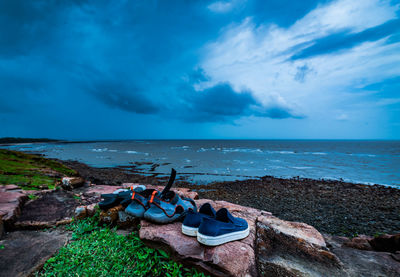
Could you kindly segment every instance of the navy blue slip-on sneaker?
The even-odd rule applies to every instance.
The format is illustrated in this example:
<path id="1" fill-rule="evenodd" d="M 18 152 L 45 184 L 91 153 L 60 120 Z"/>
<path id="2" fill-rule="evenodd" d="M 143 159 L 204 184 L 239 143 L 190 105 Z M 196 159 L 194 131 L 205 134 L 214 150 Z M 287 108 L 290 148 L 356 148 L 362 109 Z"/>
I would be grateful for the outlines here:
<path id="1" fill-rule="evenodd" d="M 216 214 L 215 210 L 213 208 L 209 203 L 205 203 L 200 207 L 199 212 L 197 212 L 190 210 L 187 214 L 182 224 L 182 233 L 189 236 L 197 236 L 197 231 L 202 221 L 203 217 L 215 218 Z"/>
<path id="2" fill-rule="evenodd" d="M 245 238 L 249 235 L 249 227 L 247 221 L 243 219 L 232 216 L 226 208 L 223 208 L 217 211 L 215 219 L 206 217 L 204 217 L 202 222 L 199 227 L 197 233 L 197 240 L 202 244 L 209 246 L 214 246 L 223 244 L 232 241 L 239 240 Z"/>

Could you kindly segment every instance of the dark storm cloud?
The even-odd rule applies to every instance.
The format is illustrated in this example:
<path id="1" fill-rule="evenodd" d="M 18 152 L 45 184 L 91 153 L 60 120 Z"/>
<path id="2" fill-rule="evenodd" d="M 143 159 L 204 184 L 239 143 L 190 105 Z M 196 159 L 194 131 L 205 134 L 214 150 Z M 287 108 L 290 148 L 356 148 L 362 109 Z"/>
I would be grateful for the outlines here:
<path id="1" fill-rule="evenodd" d="M 400 19 L 395 19 L 381 25 L 367 29 L 361 32 L 353 34 L 346 31 L 339 33 L 333 34 L 323 38 L 314 41 L 313 45 L 302 50 L 291 57 L 292 60 L 303 59 L 319 55 L 328 54 L 336 52 L 342 50 L 354 47 L 364 42 L 377 40 L 390 35 L 399 34 L 400 32 Z"/>
<path id="2" fill-rule="evenodd" d="M 153 114 L 158 111 L 158 107 L 153 103 L 145 96 L 143 91 L 133 86 L 126 85 L 125 83 L 116 81 L 102 81 L 93 85 L 93 86 L 90 90 L 93 95 L 99 100 L 108 106 L 114 108 L 130 112 L 142 114 Z"/>
<path id="3" fill-rule="evenodd" d="M 193 111 L 197 113 L 210 115 L 211 117 L 216 116 L 216 117 L 225 116 L 241 116 L 249 113 L 250 106 L 258 103 L 256 101 L 249 92 L 245 92 L 237 93 L 233 91 L 232 87 L 228 84 L 219 84 L 210 88 L 193 93 L 191 102 Z"/>
<path id="4" fill-rule="evenodd" d="M 213 122 L 231 122 L 244 116 L 251 116 L 266 117 L 275 119 L 292 118 L 301 118 L 291 113 L 293 112 L 290 109 L 279 105 L 271 105 L 267 107 L 263 107 L 261 103 L 255 99 L 249 91 L 242 91 L 238 92 L 234 91 L 230 84 L 225 83 L 221 83 L 206 89 L 198 91 L 188 88 L 189 90 L 186 96 L 186 102 L 181 104 L 180 108 L 182 112 L 179 116 L 188 121 Z M 186 109 L 182 109 L 186 106 Z"/>

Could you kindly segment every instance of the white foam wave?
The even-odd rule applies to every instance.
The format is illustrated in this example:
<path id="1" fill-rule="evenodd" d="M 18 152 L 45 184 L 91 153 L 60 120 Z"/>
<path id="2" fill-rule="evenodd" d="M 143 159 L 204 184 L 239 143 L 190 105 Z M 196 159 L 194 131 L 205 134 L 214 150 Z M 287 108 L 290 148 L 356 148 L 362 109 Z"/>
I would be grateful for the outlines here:
<path id="1" fill-rule="evenodd" d="M 96 152 L 104 152 L 108 150 L 108 148 L 100 148 L 98 149 L 94 148 L 92 149 L 91 150 L 91 151 Z"/>
<path id="2" fill-rule="evenodd" d="M 264 152 L 260 149 L 246 148 L 224 148 L 221 150 L 225 153 L 235 152 L 246 153 L 260 153 Z"/>
<path id="3" fill-rule="evenodd" d="M 305 169 L 309 169 L 314 167 L 304 166 L 294 166 L 291 168 L 295 169 L 299 169 L 300 170 Z"/>

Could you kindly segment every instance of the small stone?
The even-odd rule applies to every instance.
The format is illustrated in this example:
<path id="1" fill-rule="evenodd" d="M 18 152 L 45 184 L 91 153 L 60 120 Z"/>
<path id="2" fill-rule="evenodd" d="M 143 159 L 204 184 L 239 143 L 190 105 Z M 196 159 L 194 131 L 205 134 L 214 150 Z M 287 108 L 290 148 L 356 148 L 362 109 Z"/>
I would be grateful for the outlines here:
<path id="1" fill-rule="evenodd" d="M 42 190 L 47 190 L 48 188 L 48 186 L 44 184 L 43 185 L 39 185 L 39 187 L 38 188 Z"/>
<path id="2" fill-rule="evenodd" d="M 62 178 L 62 182 L 61 185 L 64 189 L 68 190 L 72 190 L 73 189 L 84 185 L 85 181 L 83 178 L 79 177 L 66 177 Z"/>
<path id="3" fill-rule="evenodd" d="M 75 210 L 74 215 L 76 219 L 82 219 L 87 217 L 87 211 L 85 206 L 78 206 Z"/>
<path id="4" fill-rule="evenodd" d="M 97 209 L 97 205 L 98 204 L 94 203 L 92 204 L 91 204 L 87 206 L 86 205 L 87 216 L 90 217 L 94 216 L 95 213 Z"/>

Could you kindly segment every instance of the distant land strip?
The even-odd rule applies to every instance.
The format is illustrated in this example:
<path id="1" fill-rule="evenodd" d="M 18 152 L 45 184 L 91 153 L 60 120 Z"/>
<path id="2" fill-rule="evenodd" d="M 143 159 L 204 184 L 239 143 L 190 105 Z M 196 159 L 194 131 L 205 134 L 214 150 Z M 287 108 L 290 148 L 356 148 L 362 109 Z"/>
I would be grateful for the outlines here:
<path id="1" fill-rule="evenodd" d="M 20 143 L 24 143 L 39 142 L 59 142 L 63 140 L 60 140 L 44 138 L 27 138 L 9 137 L 2 137 L 4 138 L 0 138 L 0 144 Z"/>

